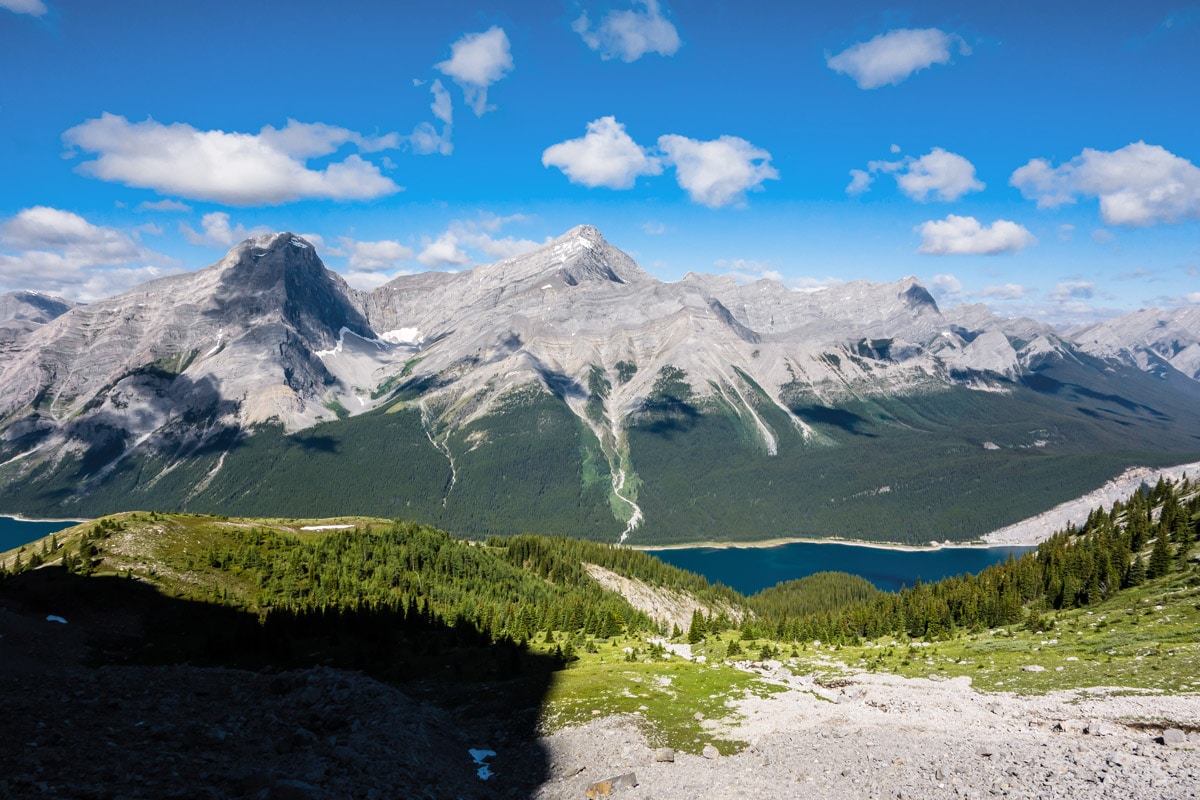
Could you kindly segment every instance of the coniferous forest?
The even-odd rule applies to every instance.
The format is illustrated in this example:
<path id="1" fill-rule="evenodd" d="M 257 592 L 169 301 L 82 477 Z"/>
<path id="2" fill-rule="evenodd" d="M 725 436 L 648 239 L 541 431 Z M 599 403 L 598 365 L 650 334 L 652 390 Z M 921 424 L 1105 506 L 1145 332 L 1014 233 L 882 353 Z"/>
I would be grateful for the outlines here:
<path id="1" fill-rule="evenodd" d="M 646 584 L 690 595 L 713 612 L 694 615 L 691 638 L 740 626 L 743 639 L 853 643 L 890 634 L 928 640 L 953 637 L 956 633 L 1021 624 L 1049 629 L 1055 612 L 1099 603 L 1128 587 L 1193 568 L 1200 511 L 1200 486 L 1186 478 L 1176 483 L 1163 480 L 1106 509 L 1095 509 L 1081 527 L 1064 529 L 1027 554 L 981 572 L 882 593 L 860 577 L 839 573 L 822 573 L 775 586 L 748 598 L 636 550 L 583 540 L 525 535 L 469 542 L 423 524 L 384 521 L 336 530 L 290 534 L 273 527 L 213 517 L 135 513 L 100 519 L 71 542 L 51 537 L 0 562 L 0 581 L 32 568 L 52 565 L 78 576 L 101 575 L 118 563 L 112 542 L 137 528 L 154 531 L 154 567 L 144 576 L 168 586 L 176 596 L 251 612 L 265 629 L 331 619 L 384 620 L 417 633 L 435 628 L 478 642 L 501 642 L 519 648 L 532 641 L 565 645 L 564 661 L 588 640 L 635 632 L 679 635 L 592 579 L 584 565 L 593 564 Z M 168 575 L 188 575 L 185 581 L 165 581 Z"/>

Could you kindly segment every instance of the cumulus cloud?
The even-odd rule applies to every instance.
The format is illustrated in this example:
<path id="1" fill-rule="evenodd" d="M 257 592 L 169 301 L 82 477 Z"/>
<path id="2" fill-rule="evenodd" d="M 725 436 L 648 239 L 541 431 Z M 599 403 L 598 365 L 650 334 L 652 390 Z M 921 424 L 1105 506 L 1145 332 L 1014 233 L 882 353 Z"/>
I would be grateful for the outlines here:
<path id="1" fill-rule="evenodd" d="M 657 53 L 664 56 L 671 56 L 680 48 L 681 41 L 677 31 L 672 23 L 662 16 L 657 0 L 634 0 L 635 9 L 629 10 L 609 11 L 594 31 L 586 11 L 572 24 L 572 29 L 579 34 L 590 49 L 601 53 L 601 58 L 606 60 L 617 58 L 628 63 L 637 60 L 647 53 Z M 640 4 L 641 10 L 636 9 Z"/>
<path id="2" fill-rule="evenodd" d="M 229 214 L 224 212 L 212 212 L 201 217 L 201 231 L 199 232 L 184 223 L 180 223 L 179 230 L 188 242 L 194 245 L 227 248 L 250 237 L 272 232 L 270 228 L 261 225 L 248 230 L 240 224 L 231 227 Z"/>
<path id="3" fill-rule="evenodd" d="M 454 267 L 463 267 L 472 264 L 473 260 L 459 245 L 458 236 L 447 230 L 436 239 L 425 243 L 424 248 L 417 258 L 420 263 L 431 268 Z"/>
<path id="4" fill-rule="evenodd" d="M 1038 242 L 1031 232 L 1019 224 L 1006 220 L 996 220 L 991 226 L 984 226 L 976 218 L 968 216 L 949 215 L 943 220 L 930 220 L 914 229 L 922 235 L 922 242 L 917 252 L 922 254 L 943 255 L 991 255 L 1008 252 L 1015 252 Z"/>
<path id="5" fill-rule="evenodd" d="M 933 199 L 950 202 L 958 199 L 966 193 L 984 190 L 985 184 L 977 180 L 974 166 L 967 158 L 935 146 L 931 152 L 919 158 L 907 157 L 897 161 L 872 161 L 867 165 L 871 173 L 882 172 L 893 174 L 900 190 L 911 198 L 923 202 Z M 851 170 L 857 181 L 856 172 L 862 174 L 861 170 Z M 860 191 L 865 191 L 870 182 L 868 180 Z"/>
<path id="6" fill-rule="evenodd" d="M 964 287 L 961 281 L 952 274 L 938 274 L 933 277 L 931 281 L 931 288 L 934 294 L 947 298 L 956 296 L 962 293 Z"/>
<path id="7" fill-rule="evenodd" d="M 1058 283 L 1050 293 L 1049 297 L 1052 301 L 1060 303 L 1075 300 L 1085 300 L 1093 298 L 1096 294 L 1096 287 L 1094 282 L 1086 281 L 1066 281 Z"/>
<path id="8" fill-rule="evenodd" d="M 308 232 L 310 233 L 302 233 L 298 236 L 304 240 L 309 242 L 319 252 L 324 251 L 326 247 L 326 243 L 324 237 L 319 234 Z"/>
<path id="9" fill-rule="evenodd" d="M 947 64 L 956 48 L 961 55 L 971 55 L 971 49 L 961 37 L 934 28 L 926 29 L 896 29 L 877 36 L 867 42 L 859 42 L 834 55 L 826 55 L 827 65 L 836 72 L 850 76 L 863 89 L 872 89 L 900 83 L 914 73 L 936 64 Z"/>
<path id="10" fill-rule="evenodd" d="M 659 136 L 658 147 L 664 154 L 666 162 L 674 166 L 678 183 L 689 195 L 692 200 L 713 208 L 743 202 L 746 191 L 760 190 L 764 180 L 779 179 L 779 174 L 770 164 L 771 154 L 738 137 L 725 136 L 709 141 L 701 141 L 674 134 Z"/>
<path id="11" fill-rule="evenodd" d="M 1200 218 L 1200 168 L 1159 146 L 1139 141 L 1114 151 L 1103 151 L 1087 148 L 1069 162 L 1053 167 L 1046 159 L 1034 159 L 1012 173 L 1010 184 L 1019 189 L 1026 198 L 1036 200 L 1039 208 L 1051 208 L 1076 201 L 1079 196 L 1098 197 L 1102 220 L 1109 225 L 1142 226 Z"/>
<path id="12" fill-rule="evenodd" d="M 6 9 L 21 14 L 26 14 L 34 16 L 41 16 L 47 13 L 48 9 L 42 0 L 0 0 L 0 8 Z"/>
<path id="13" fill-rule="evenodd" d="M 856 196 L 868 191 L 875 177 L 868 171 L 857 169 L 851 169 L 849 174 L 851 175 L 851 181 L 845 189 L 846 193 L 852 196 Z"/>
<path id="14" fill-rule="evenodd" d="M 442 131 L 438 131 L 433 123 L 423 122 L 418 125 L 408 139 L 413 151 L 419 154 L 429 154 L 436 153 L 449 156 L 453 150 L 452 138 L 453 107 L 450 95 L 439 78 L 431 83 L 431 92 L 434 98 L 431 104 L 431 110 L 435 118 L 442 122 Z"/>
<path id="15" fill-rule="evenodd" d="M 0 224 L 0 291 L 32 289 L 83 301 L 91 301 L 129 288 L 146 280 L 181 269 L 173 259 L 146 249 L 126 233 L 114 228 L 92 224 L 78 214 L 49 207 L 39 206 L 26 209 Z"/>
<path id="16" fill-rule="evenodd" d="M 333 153 L 348 143 L 367 153 L 398 146 L 400 140 L 394 133 L 375 138 L 320 123 L 310 124 L 290 120 L 282 130 L 267 126 L 257 134 L 198 130 L 184 123 L 164 125 L 151 119 L 135 124 L 118 115 L 105 114 L 66 131 L 62 137 L 69 147 L 98 155 L 96 159 L 82 163 L 77 169 L 84 175 L 177 196 L 241 206 L 280 203 L 313 198 L 347 200 L 376 198 L 402 189 L 380 173 L 378 167 L 354 153 L 319 170 L 307 167 L 307 159 Z"/>
<path id="17" fill-rule="evenodd" d="M 464 248 L 470 248 L 479 252 L 493 260 L 499 260 L 515 257 L 536 249 L 544 244 L 529 239 L 510 236 L 499 238 L 493 235 L 510 223 L 522 223 L 530 221 L 525 215 L 517 214 L 503 217 L 488 214 L 474 220 L 455 220 L 448 226 L 446 235 L 452 235 L 456 244 Z"/>
<path id="18" fill-rule="evenodd" d="M 433 66 L 452 79 L 462 88 L 466 102 L 478 117 L 494 107 L 487 106 L 487 91 L 490 86 L 504 77 L 514 69 L 509 40 L 503 28 L 495 26 L 484 32 L 466 34 L 451 45 L 451 58 Z"/>
<path id="19" fill-rule="evenodd" d="M 521 214 L 503 216 L 487 213 L 470 220 L 452 220 L 440 234 L 422 237 L 420 247 L 415 249 L 396 240 L 358 241 L 350 237 L 340 237 L 337 248 L 329 250 L 329 254 L 346 258 L 346 264 L 341 273 L 353 287 L 366 290 L 379 286 L 397 275 L 411 273 L 410 269 L 400 269 L 402 264 L 414 260 L 427 269 L 461 268 L 518 256 L 536 249 L 545 243 L 510 235 L 498 236 L 504 226 L 529 222 L 531 218 Z"/>
<path id="20" fill-rule="evenodd" d="M 590 187 L 600 186 L 615 189 L 631 189 L 640 175 L 660 175 L 663 168 L 659 159 L 650 155 L 627 134 L 623 125 L 612 116 L 606 116 L 588 123 L 584 137 L 569 140 L 550 146 L 543 152 L 542 161 L 544 166 L 554 166 L 560 169 L 571 182 Z"/>
<path id="21" fill-rule="evenodd" d="M 343 237 L 339 240 L 340 251 L 346 254 L 348 268 L 353 272 L 386 272 L 396 269 L 397 265 L 413 258 L 414 250 L 394 240 L 359 241 Z"/>

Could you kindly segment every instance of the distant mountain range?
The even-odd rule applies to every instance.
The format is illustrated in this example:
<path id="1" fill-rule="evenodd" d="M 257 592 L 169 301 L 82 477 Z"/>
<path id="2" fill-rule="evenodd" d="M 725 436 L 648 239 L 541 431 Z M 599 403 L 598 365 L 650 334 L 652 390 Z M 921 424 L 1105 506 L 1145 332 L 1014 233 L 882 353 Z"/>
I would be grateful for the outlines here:
<path id="1" fill-rule="evenodd" d="M 0 297 L 0 510 L 35 515 L 91 515 L 135 507 L 294 517 L 355 513 L 420 519 L 470 536 L 527 531 L 642 543 L 836 536 L 907 542 L 968 539 L 1087 491 L 1132 463 L 1175 463 L 1200 458 L 1200 308 L 1143 311 L 1062 334 L 1030 319 L 999 319 L 981 305 L 940 309 L 928 291 L 912 277 L 891 284 L 851 283 L 802 293 L 765 279 L 741 286 L 730 278 L 691 274 L 671 284 L 656 279 L 584 225 L 526 255 L 465 271 L 402 276 L 368 294 L 355 290 L 324 266 L 310 243 L 288 232 L 249 239 L 204 270 L 152 281 L 118 296 L 84 305 L 24 292 Z"/>

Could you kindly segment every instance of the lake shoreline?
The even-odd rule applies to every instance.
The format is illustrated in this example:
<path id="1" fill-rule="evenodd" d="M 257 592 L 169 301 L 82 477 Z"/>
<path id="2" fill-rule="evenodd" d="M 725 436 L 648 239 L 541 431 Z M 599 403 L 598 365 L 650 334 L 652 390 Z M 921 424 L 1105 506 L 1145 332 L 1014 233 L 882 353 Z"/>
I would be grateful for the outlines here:
<path id="1" fill-rule="evenodd" d="M 20 514 L 0 513 L 0 518 L 9 519 L 19 522 L 28 523 L 63 523 L 84 524 L 94 521 L 90 519 L 52 518 L 34 518 L 26 517 Z"/>
<path id="2" fill-rule="evenodd" d="M 709 541 L 655 545 L 628 544 L 624 547 L 648 552 L 693 549 L 763 549 L 779 547 L 792 544 L 823 544 L 842 545 L 905 552 L 931 552 L 949 549 L 986 549 L 1002 547 L 1035 547 L 1039 542 L 988 543 L 977 539 L 964 542 L 946 542 L 921 546 L 896 543 L 837 538 L 790 537 L 756 541 L 719 542 Z"/>
<path id="3" fill-rule="evenodd" d="M 1096 507 L 1107 508 L 1116 500 L 1124 501 L 1142 484 L 1152 484 L 1162 477 L 1176 482 L 1185 476 L 1200 473 L 1200 462 L 1190 462 L 1166 467 L 1131 466 L 1088 494 L 1064 502 L 1041 513 L 988 532 L 976 538 L 959 542 L 946 541 L 921 545 L 839 538 L 788 537 L 756 541 L 675 543 L 660 545 L 624 545 L 634 549 L 649 551 L 692 549 L 772 548 L 790 544 L 838 544 L 904 552 L 931 552 L 948 549 L 1013 547 L 1034 548 L 1069 525 L 1081 526 Z"/>

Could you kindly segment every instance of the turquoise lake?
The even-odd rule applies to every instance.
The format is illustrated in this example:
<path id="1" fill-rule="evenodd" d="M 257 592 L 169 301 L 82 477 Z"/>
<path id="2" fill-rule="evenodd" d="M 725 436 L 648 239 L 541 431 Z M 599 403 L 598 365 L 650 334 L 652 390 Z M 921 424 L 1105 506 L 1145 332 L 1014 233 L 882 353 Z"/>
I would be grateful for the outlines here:
<path id="1" fill-rule="evenodd" d="M 824 571 L 842 571 L 862 576 L 883 590 L 892 591 L 915 584 L 918 576 L 924 583 L 964 573 L 976 573 L 1013 555 L 1018 557 L 1032 547 L 942 548 L 934 550 L 912 551 L 831 543 L 791 543 L 772 547 L 713 548 L 709 547 L 651 550 L 647 552 L 674 566 L 703 575 L 711 582 L 724 584 L 746 595 L 752 594 L 781 582 Z"/>
<path id="2" fill-rule="evenodd" d="M 881 589 L 891 591 L 914 584 L 918 578 L 927 582 L 964 573 L 976 573 L 1013 555 L 1019 556 L 1031 548 L 1023 547 L 957 548 L 915 551 L 841 544 L 792 543 L 773 547 L 699 548 L 664 549 L 646 551 L 670 564 L 703 575 L 710 581 L 722 583 L 748 595 L 782 582 L 824 571 L 842 571 L 863 576 Z M 77 524 L 71 521 L 50 522 L 17 520 L 0 516 L 0 553 Z"/>
<path id="3" fill-rule="evenodd" d="M 75 521 L 60 521 L 54 522 L 17 520 L 9 517 L 0 517 L 0 553 L 12 549 L 77 524 Z"/>

